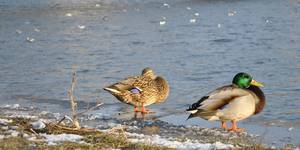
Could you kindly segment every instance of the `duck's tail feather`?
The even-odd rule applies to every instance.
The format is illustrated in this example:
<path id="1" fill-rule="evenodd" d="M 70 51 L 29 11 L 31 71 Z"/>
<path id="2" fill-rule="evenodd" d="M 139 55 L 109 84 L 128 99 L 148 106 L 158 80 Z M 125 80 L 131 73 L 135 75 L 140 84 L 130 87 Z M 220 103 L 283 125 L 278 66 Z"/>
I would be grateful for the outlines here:
<path id="1" fill-rule="evenodd" d="M 217 120 L 218 118 L 218 111 L 207 110 L 199 109 L 195 111 L 196 110 L 188 111 L 191 112 L 191 113 L 187 119 L 187 120 L 194 117 L 198 117 L 202 118 L 206 120 Z M 193 111 L 195 112 L 192 112 Z"/>

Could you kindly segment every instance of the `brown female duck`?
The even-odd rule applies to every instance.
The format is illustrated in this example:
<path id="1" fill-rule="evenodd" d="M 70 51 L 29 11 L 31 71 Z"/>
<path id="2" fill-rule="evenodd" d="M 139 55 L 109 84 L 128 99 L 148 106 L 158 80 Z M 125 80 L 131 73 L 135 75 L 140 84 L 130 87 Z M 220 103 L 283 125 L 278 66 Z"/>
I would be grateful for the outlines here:
<path id="1" fill-rule="evenodd" d="M 125 78 L 125 79 L 109 86 L 105 87 L 104 90 L 108 91 L 120 101 L 134 106 L 134 111 L 137 112 L 145 113 L 149 113 L 149 110 L 145 109 L 145 107 L 154 103 L 160 103 L 165 101 L 168 96 L 169 92 L 169 86 L 167 82 L 163 77 L 155 75 L 154 71 L 150 68 L 148 67 L 144 69 L 143 68 L 142 74 L 139 76 Z M 137 108 L 141 106 L 141 110 Z"/>

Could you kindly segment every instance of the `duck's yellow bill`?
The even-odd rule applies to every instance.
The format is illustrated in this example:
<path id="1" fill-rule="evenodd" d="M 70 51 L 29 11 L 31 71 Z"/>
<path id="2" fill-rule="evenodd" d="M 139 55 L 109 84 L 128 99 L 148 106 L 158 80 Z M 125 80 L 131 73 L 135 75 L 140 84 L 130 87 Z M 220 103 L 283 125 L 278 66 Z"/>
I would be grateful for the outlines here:
<path id="1" fill-rule="evenodd" d="M 265 86 L 261 83 L 256 81 L 257 80 L 252 79 L 251 83 L 249 84 L 259 87 L 263 87 Z"/>

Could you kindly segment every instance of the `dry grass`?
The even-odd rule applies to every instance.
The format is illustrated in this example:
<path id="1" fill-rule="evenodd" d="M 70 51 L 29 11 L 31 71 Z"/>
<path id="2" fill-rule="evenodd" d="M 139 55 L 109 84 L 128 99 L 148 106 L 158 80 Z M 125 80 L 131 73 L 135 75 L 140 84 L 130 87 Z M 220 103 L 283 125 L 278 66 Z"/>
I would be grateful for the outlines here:
<path id="1" fill-rule="evenodd" d="M 51 124 L 46 124 L 46 128 L 39 130 L 33 130 L 30 125 L 30 123 L 33 120 L 21 118 L 10 118 L 14 121 L 8 125 L 11 126 L 19 126 L 16 130 L 21 133 L 25 133 L 33 135 L 40 133 L 55 134 L 60 134 L 65 133 L 81 135 L 84 137 L 82 141 L 86 143 L 66 142 L 60 143 L 57 145 L 49 146 L 44 142 L 38 140 L 36 141 L 30 141 L 25 138 L 21 134 L 17 137 L 13 137 L 5 138 L 0 140 L 0 150 L 20 150 L 18 149 L 27 150 L 72 150 L 76 149 L 91 150 L 107 149 L 111 148 L 124 149 L 130 149 L 145 150 L 143 149 L 152 150 L 167 150 L 171 148 L 161 147 L 156 145 L 152 145 L 139 143 L 132 143 L 128 141 L 125 135 L 123 128 L 115 128 L 108 132 L 102 132 L 96 129 L 86 128 L 82 128 L 78 129 L 60 125 L 49 123 Z M 0 131 L 0 135 L 4 132 Z M 41 138 L 38 136 L 37 134 L 37 138 Z"/>

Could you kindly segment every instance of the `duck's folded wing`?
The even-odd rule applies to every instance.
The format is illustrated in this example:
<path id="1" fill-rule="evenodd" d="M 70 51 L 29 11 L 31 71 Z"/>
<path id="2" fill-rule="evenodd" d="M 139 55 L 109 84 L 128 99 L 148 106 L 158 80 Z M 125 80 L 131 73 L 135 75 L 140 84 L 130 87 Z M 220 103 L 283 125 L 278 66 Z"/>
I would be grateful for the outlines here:
<path id="1" fill-rule="evenodd" d="M 120 92 L 125 90 L 129 90 L 133 88 L 134 86 L 132 85 L 136 82 L 137 78 L 138 77 L 130 77 L 126 78 L 118 82 L 108 86 L 104 88 L 106 90 L 111 92 L 113 91 L 115 93 Z"/>
<path id="2" fill-rule="evenodd" d="M 200 100 L 190 106 L 190 108 L 186 110 L 192 112 L 196 110 L 214 110 L 221 109 L 231 102 L 232 100 L 249 94 L 249 92 L 240 88 L 236 87 L 232 85 L 227 85 L 229 86 L 224 86 L 213 91 L 208 94 L 200 99 Z"/>

